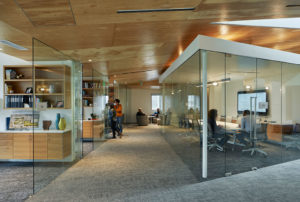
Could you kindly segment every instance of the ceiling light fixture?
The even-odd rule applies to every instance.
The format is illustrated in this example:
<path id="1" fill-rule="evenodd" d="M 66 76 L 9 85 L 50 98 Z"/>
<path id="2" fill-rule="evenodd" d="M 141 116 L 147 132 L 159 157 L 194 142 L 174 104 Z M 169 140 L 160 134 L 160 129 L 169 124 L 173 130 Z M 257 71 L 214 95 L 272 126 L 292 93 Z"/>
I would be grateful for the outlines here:
<path id="1" fill-rule="evenodd" d="M 246 89 L 250 89 L 252 87 L 250 85 L 246 85 Z"/>
<path id="2" fill-rule="evenodd" d="M 92 62 L 92 59 L 87 60 L 90 62 Z"/>
<path id="3" fill-rule="evenodd" d="M 20 50 L 29 50 L 26 48 L 21 46 L 9 41 L 5 40 L 0 40 L 0 42 L 13 48 Z"/>
<path id="4" fill-rule="evenodd" d="M 300 7 L 300 3 L 299 5 L 295 4 L 289 4 L 291 5 L 286 5 L 286 7 Z"/>
<path id="5" fill-rule="evenodd" d="M 217 86 L 219 84 L 216 82 L 211 83 L 215 86 Z"/>
<path id="6" fill-rule="evenodd" d="M 156 9 L 136 9 L 122 10 L 118 10 L 117 13 L 138 13 L 155 12 L 161 12 L 178 11 L 191 11 L 195 10 L 195 7 L 190 7 L 186 8 L 172 8 Z"/>
<path id="7" fill-rule="evenodd" d="M 269 90 L 269 87 L 267 86 L 264 88 L 267 90 Z"/>

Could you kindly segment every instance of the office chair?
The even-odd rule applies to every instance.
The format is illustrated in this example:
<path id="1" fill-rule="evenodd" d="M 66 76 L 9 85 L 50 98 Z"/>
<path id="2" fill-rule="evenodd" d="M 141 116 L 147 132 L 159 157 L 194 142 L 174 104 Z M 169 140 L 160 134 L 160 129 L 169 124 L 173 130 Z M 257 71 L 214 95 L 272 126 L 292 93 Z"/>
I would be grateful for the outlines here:
<path id="1" fill-rule="evenodd" d="M 210 124 L 208 124 L 208 143 L 207 147 L 209 151 L 210 151 L 215 148 L 219 151 L 224 151 L 224 148 L 218 144 L 218 140 L 219 142 L 221 138 L 215 138 L 214 139 L 213 134 Z"/>

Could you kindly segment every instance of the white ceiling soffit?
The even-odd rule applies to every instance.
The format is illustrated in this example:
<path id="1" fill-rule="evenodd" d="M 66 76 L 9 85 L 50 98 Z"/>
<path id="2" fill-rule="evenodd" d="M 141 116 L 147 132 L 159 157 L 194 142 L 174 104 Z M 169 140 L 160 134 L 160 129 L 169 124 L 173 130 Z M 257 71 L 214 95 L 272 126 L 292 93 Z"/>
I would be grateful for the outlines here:
<path id="1" fill-rule="evenodd" d="M 187 60 L 194 54 L 199 50 L 215 51 L 216 52 L 232 54 L 240 56 L 244 56 L 249 57 L 269 60 L 294 64 L 300 64 L 300 55 L 294 53 L 268 48 L 247 44 L 232 41 L 210 37 L 201 35 L 198 35 L 193 41 L 182 53 L 171 65 L 159 78 L 159 82 L 161 83 L 173 72 L 178 68 Z"/>
<path id="2" fill-rule="evenodd" d="M 246 26 L 251 26 L 264 27 L 281 28 L 296 29 L 300 29 L 300 18 L 281 18 L 279 19 L 270 19 L 254 20 L 250 20 L 234 21 L 230 21 L 214 22 L 210 24 L 213 24 L 229 25 Z"/>

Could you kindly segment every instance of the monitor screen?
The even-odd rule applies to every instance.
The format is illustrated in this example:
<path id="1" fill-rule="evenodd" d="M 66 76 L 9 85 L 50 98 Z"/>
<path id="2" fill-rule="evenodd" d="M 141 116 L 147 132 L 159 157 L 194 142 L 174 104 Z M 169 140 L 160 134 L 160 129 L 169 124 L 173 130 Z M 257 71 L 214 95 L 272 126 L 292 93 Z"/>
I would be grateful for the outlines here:
<path id="1" fill-rule="evenodd" d="M 250 104 L 252 98 L 252 111 L 255 111 L 255 99 L 253 98 L 256 98 L 256 112 L 259 114 L 263 115 L 267 115 L 268 111 L 268 105 L 267 92 L 264 90 L 258 90 L 256 91 L 242 91 L 238 92 L 238 112 L 239 114 L 243 113 L 244 110 L 251 110 Z"/>

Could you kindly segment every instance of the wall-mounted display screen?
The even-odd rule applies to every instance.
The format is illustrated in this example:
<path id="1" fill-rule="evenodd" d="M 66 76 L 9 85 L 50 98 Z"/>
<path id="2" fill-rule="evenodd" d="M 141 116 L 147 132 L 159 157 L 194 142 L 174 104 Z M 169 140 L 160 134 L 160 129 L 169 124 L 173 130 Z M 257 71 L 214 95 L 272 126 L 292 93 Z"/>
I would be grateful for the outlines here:
<path id="1" fill-rule="evenodd" d="M 237 99 L 238 97 L 238 112 L 239 114 L 243 113 L 244 110 L 250 110 L 251 112 L 251 98 L 252 100 L 252 111 L 255 111 L 255 97 L 256 99 L 256 112 L 261 115 L 267 115 L 268 111 L 268 98 L 266 90 L 257 90 L 255 91 L 242 91 L 238 92 Z"/>

